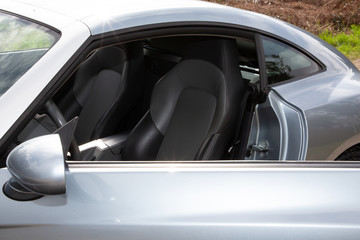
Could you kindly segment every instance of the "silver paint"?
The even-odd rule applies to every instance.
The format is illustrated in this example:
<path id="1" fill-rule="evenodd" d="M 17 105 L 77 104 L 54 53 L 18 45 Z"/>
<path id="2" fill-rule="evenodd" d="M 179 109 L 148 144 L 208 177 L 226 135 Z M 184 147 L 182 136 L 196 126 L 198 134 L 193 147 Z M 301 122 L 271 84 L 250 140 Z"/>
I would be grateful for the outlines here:
<path id="1" fill-rule="evenodd" d="M 36 201 L 19 203 L 0 195 L 0 201 L 5 208 L 1 208 L 2 216 L 7 216 L 0 219 L 0 234 L 3 239 L 20 239 L 25 236 L 30 239 L 87 239 L 255 239 L 297 240 L 310 239 L 323 239 L 330 240 L 339 239 L 356 240 L 360 234 L 360 222 L 358 217 L 360 213 L 360 192 L 357 187 L 357 183 L 360 179 L 360 169 L 332 168 L 295 168 L 279 165 L 275 167 L 261 167 L 257 164 L 230 163 L 226 164 L 138 164 L 125 165 L 107 164 L 70 165 L 67 174 L 67 195 L 55 196 L 46 196 Z M 4 183 L 9 176 L 3 168 L 0 172 L 0 184 Z"/>
<path id="2" fill-rule="evenodd" d="M 251 146 L 257 145 L 266 147 L 267 144 L 269 151 L 260 152 L 252 151 L 252 156 L 247 159 L 258 160 L 304 160 L 307 152 L 308 135 L 305 117 L 303 112 L 288 103 L 278 96 L 276 92 L 270 91 L 268 95 L 268 99 L 265 103 L 260 104 L 256 107 L 250 132 L 250 136 L 248 144 L 248 148 L 252 148 Z"/>
<path id="3" fill-rule="evenodd" d="M 268 97 L 271 105 L 279 121 L 280 127 L 280 144 L 279 149 L 280 153 L 279 160 L 304 160 L 306 154 L 308 138 L 306 122 L 303 112 L 286 102 L 273 92 L 270 92 Z"/>
<path id="4" fill-rule="evenodd" d="M 316 75 L 299 81 L 290 82 L 273 88 L 287 101 L 301 109 L 305 114 L 308 127 L 308 149 L 306 159 L 311 160 L 333 160 L 344 151 L 354 145 L 360 143 L 360 116 L 359 109 L 360 95 L 358 89 L 360 89 L 360 74 L 350 69 L 343 71 L 336 72 L 330 69 L 325 72 Z"/>
<path id="5" fill-rule="evenodd" d="M 16 181 L 21 185 L 31 191 L 43 195 L 63 194 L 66 192 L 65 187 L 65 163 L 60 138 L 58 134 L 52 134 L 31 139 L 21 144 L 11 151 L 7 159 L 7 166 L 8 170 Z"/>

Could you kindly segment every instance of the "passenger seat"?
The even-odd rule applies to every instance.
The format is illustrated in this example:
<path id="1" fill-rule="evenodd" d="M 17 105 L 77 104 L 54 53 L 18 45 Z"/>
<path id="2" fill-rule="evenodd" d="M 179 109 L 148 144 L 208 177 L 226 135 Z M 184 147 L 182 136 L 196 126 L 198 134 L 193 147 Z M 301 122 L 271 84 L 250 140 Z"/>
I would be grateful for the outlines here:
<path id="1" fill-rule="evenodd" d="M 221 159 L 231 143 L 239 116 L 239 111 L 246 88 L 246 83 L 242 78 L 238 64 L 238 56 L 236 43 L 235 39 L 211 38 L 204 38 L 190 44 L 185 58 L 160 80 L 153 89 L 149 111 L 131 132 L 124 147 L 122 155 L 123 160 L 198 160 Z"/>
<path id="2" fill-rule="evenodd" d="M 125 126 L 129 114 L 141 99 L 144 83 L 144 69 L 143 50 L 141 42 L 133 42 L 117 46 L 106 47 L 99 49 L 90 56 L 79 68 L 76 74 L 73 87 L 67 97 L 63 99 L 59 106 L 61 108 L 66 119 L 71 119 L 72 117 L 79 116 L 78 124 L 75 133 L 75 138 L 80 145 L 92 140 L 114 134 L 119 126 Z"/>

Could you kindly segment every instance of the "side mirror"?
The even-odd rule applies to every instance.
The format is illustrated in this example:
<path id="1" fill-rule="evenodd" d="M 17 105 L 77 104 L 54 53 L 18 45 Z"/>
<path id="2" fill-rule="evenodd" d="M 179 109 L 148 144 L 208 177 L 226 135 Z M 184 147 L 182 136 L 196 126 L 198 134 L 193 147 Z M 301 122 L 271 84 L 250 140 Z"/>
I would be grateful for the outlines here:
<path id="1" fill-rule="evenodd" d="M 12 176 L 10 180 L 4 184 L 3 191 L 5 195 L 12 199 L 20 201 L 27 201 L 36 199 L 46 195 L 66 194 L 65 167 L 65 156 L 67 153 L 79 118 L 75 117 L 60 128 L 54 134 L 46 135 L 31 139 L 21 144 L 12 150 L 8 156 L 6 164 L 9 171 Z"/>
<path id="2" fill-rule="evenodd" d="M 33 200 L 41 197 L 44 195 L 50 195 L 63 194 L 66 192 L 65 169 L 65 165 L 63 149 L 61 140 L 59 134 L 51 134 L 31 139 L 21 144 L 11 151 L 7 159 L 7 167 L 12 177 L 4 186 L 3 191 L 8 197 L 15 200 L 24 201 Z"/>

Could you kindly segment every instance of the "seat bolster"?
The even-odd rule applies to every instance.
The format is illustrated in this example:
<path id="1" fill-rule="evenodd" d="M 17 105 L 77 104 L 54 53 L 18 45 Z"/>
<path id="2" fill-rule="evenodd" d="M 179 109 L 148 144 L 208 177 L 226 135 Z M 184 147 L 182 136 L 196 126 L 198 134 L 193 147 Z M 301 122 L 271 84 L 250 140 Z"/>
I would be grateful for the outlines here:
<path id="1" fill-rule="evenodd" d="M 143 160 L 155 160 L 159 149 L 161 144 L 164 137 L 154 124 L 152 120 L 149 111 L 132 131 L 130 134 L 128 139 L 125 144 L 122 154 L 123 160 L 134 160 L 134 161 L 138 160 L 142 161 Z"/>
<path id="2" fill-rule="evenodd" d="M 221 134 L 213 134 L 208 137 L 203 143 L 201 147 L 197 153 L 195 157 L 195 160 L 219 160 L 223 158 L 226 148 L 227 140 L 228 138 Z"/>

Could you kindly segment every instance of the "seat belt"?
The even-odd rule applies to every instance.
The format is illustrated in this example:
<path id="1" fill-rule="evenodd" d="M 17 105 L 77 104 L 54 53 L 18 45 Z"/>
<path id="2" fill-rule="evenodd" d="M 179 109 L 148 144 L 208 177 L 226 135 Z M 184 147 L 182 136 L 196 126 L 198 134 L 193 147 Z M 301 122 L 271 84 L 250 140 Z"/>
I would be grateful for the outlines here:
<path id="1" fill-rule="evenodd" d="M 246 145 L 247 141 L 249 137 L 252 120 L 252 116 L 255 109 L 257 96 L 258 90 L 257 86 L 250 84 L 243 98 L 243 101 L 246 101 L 246 104 L 241 104 L 239 112 L 238 121 L 235 134 L 234 139 L 232 144 L 228 150 L 228 155 L 229 159 L 240 158 L 238 157 L 245 158 L 247 150 Z"/>
<path id="2" fill-rule="evenodd" d="M 249 100 L 253 100 L 251 98 L 251 90 L 247 90 L 244 95 L 242 100 L 241 103 L 245 101 L 247 102 L 244 104 L 240 104 L 240 107 L 238 113 L 236 129 L 234 137 L 232 143 L 229 148 L 228 151 L 228 155 L 229 159 L 233 159 L 234 158 L 240 143 L 241 143 L 241 137 L 240 139 L 241 134 L 242 126 L 245 120 L 244 116 Z"/>

